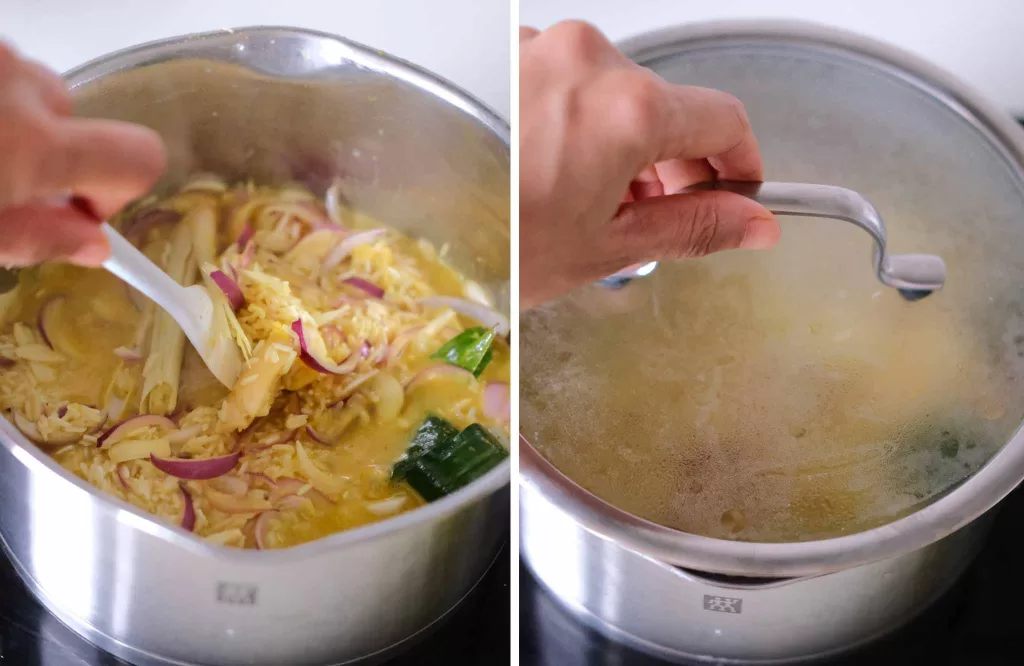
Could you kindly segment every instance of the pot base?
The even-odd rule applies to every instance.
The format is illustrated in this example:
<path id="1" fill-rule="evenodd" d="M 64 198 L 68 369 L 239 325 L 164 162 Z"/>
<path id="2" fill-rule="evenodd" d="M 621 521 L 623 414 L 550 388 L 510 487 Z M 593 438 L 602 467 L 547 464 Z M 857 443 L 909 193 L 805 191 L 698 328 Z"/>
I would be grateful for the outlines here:
<path id="1" fill-rule="evenodd" d="M 769 665 L 819 661 L 864 646 L 905 625 L 945 594 L 959 578 L 978 551 L 991 520 L 987 515 L 952 535 L 910 554 L 820 576 L 737 586 L 718 583 L 646 557 L 592 534 L 527 486 L 521 489 L 521 555 L 540 585 L 571 615 L 610 639 L 665 660 L 692 664 Z"/>
<path id="2" fill-rule="evenodd" d="M 147 651 L 135 648 L 103 633 L 91 625 L 60 609 L 43 591 L 15 556 L 0 533 L 0 551 L 8 558 L 17 574 L 32 594 L 48 612 L 66 627 L 95 646 L 136 666 L 205 666 L 200 664 L 165 658 Z M 346 666 L 350 665 L 373 666 L 383 663 L 407 651 L 428 638 L 461 609 L 477 590 L 503 553 L 503 547 L 497 553 L 479 578 L 462 597 L 435 619 L 412 635 L 390 646 L 363 658 L 329 664 L 323 666 Z"/>

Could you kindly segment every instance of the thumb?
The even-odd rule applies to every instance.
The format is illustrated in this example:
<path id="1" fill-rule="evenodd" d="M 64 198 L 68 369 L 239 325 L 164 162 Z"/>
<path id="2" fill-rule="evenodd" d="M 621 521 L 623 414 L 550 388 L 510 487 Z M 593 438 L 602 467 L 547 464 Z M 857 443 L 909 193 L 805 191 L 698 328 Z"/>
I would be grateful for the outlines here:
<path id="1" fill-rule="evenodd" d="M 623 204 L 611 224 L 620 249 L 633 261 L 705 256 L 719 251 L 731 249 L 766 249 L 775 245 L 782 233 L 775 216 L 764 207 L 748 198 L 734 193 L 718 191 L 701 191 L 674 195 L 660 196 Z"/>
<path id="2" fill-rule="evenodd" d="M 99 226 L 94 218 L 67 205 L 31 204 L 0 209 L 0 266 L 21 267 L 37 264 L 47 260 L 64 260 L 84 266 L 99 266 L 109 255 L 109 246 Z"/>

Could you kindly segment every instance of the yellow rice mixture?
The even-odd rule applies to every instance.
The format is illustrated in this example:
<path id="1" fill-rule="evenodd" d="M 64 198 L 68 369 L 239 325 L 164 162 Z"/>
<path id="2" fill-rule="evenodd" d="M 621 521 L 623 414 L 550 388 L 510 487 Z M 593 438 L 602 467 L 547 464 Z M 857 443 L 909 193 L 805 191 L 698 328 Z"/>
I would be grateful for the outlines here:
<path id="1" fill-rule="evenodd" d="M 487 384 L 509 382 L 509 351 L 505 339 L 496 340 L 493 359 L 477 380 L 466 373 L 431 372 L 442 362 L 428 357 L 463 329 L 481 325 L 446 307 L 428 307 L 418 300 L 438 294 L 486 303 L 481 289 L 455 272 L 431 245 L 386 229 L 325 271 L 323 262 L 344 238 L 381 225 L 332 201 L 320 201 L 303 188 L 230 187 L 209 176 L 197 178 L 169 199 L 143 201 L 112 223 L 182 285 L 201 283 L 214 267 L 236 278 L 246 302 L 230 319 L 246 367 L 230 391 L 211 375 L 170 317 L 107 272 L 51 263 L 21 273 L 19 286 L 0 301 L 0 404 L 6 416 L 64 467 L 99 488 L 174 524 L 181 524 L 188 495 L 194 507 L 194 532 L 213 542 L 236 547 L 281 547 L 301 543 L 413 509 L 425 502 L 407 485 L 390 481 L 391 465 L 401 456 L 418 424 L 433 413 L 461 429 L 477 421 L 508 442 L 507 415 L 484 415 L 483 394 Z M 230 473 L 211 480 L 183 481 L 155 468 L 149 455 L 186 459 L 214 458 L 237 452 L 241 457 Z M 346 370 L 340 375 L 317 373 L 298 358 L 298 342 L 290 326 L 298 318 L 323 339 L 325 352 Z M 97 443 L 116 424 L 140 413 L 170 416 L 177 430 L 155 424 Z M 365 280 L 384 290 L 383 298 L 375 298 L 348 278 Z M 209 289 L 223 308 L 227 302 L 219 291 Z M 241 249 L 237 239 L 252 237 Z"/>

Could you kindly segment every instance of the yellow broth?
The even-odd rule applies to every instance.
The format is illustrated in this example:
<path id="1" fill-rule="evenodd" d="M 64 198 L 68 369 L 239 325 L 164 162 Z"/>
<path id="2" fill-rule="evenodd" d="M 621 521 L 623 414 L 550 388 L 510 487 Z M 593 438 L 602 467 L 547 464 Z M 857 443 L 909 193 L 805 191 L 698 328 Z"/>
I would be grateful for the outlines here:
<path id="1" fill-rule="evenodd" d="M 320 268 L 326 251 L 354 232 L 383 225 L 345 210 L 345 231 L 332 224 L 321 203 L 303 191 L 248 187 L 229 189 L 215 184 L 142 205 L 118 220 L 126 235 L 147 210 L 173 211 L 184 221 L 152 227 L 134 239 L 154 261 L 165 266 L 181 225 L 197 225 L 196 209 L 212 211 L 218 239 L 218 267 L 235 272 L 247 300 L 235 317 L 253 350 L 247 369 L 275 343 L 281 346 L 280 358 L 297 353 L 297 339 L 289 336 L 288 312 L 300 312 L 314 320 L 332 362 L 357 359 L 355 367 L 338 376 L 314 371 L 297 358 L 269 383 L 265 409 L 227 411 L 230 402 L 246 403 L 245 372 L 230 390 L 218 382 L 188 343 L 175 366 L 177 397 L 161 413 L 176 422 L 177 430 L 149 427 L 99 441 L 116 424 L 144 412 L 142 397 L 159 350 L 146 347 L 155 336 L 156 307 L 105 271 L 53 264 L 22 272 L 18 290 L 4 301 L 0 356 L 7 360 L 0 370 L 0 402 L 7 415 L 64 467 L 103 490 L 177 525 L 185 519 L 186 494 L 195 511 L 194 532 L 215 542 L 238 547 L 286 547 L 386 518 L 425 504 L 409 484 L 391 481 L 391 466 L 404 454 L 416 429 L 429 414 L 444 418 L 459 430 L 478 422 L 507 442 L 505 417 L 485 414 L 483 394 L 487 384 L 510 380 L 510 353 L 505 339 L 496 338 L 491 361 L 477 379 L 468 373 L 430 373 L 443 362 L 429 357 L 450 337 L 479 323 L 448 309 L 419 305 L 418 299 L 439 294 L 467 299 L 481 292 L 449 266 L 431 246 L 393 232 L 356 248 L 331 270 Z M 156 468 L 147 454 L 195 461 L 240 453 L 239 461 L 227 475 L 205 480 L 178 479 Z M 247 261 L 233 240 L 246 224 L 255 230 L 253 257 Z M 344 282 L 353 275 L 385 288 L 383 299 L 371 298 Z M 311 234 L 325 229 L 326 248 L 307 243 L 309 256 L 288 252 Z M 178 280 L 188 284 L 199 281 L 200 261 L 190 255 L 190 276 Z M 341 429 L 325 443 L 320 426 Z M 401 355 L 390 355 L 401 335 L 407 338 Z"/>

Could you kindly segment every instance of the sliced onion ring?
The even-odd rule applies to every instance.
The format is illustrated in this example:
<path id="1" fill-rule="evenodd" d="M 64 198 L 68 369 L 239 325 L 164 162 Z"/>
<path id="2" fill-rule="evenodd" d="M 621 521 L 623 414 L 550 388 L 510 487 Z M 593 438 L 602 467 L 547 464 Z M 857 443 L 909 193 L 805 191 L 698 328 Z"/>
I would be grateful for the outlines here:
<path id="1" fill-rule="evenodd" d="M 22 433 L 31 440 L 37 442 L 42 442 L 42 437 L 33 421 L 19 412 L 13 411 L 13 419 L 15 424 Z"/>
<path id="2" fill-rule="evenodd" d="M 256 519 L 254 526 L 254 537 L 255 543 L 258 549 L 262 550 L 267 548 L 267 540 L 269 528 L 269 519 L 278 513 L 275 511 L 263 511 Z"/>
<path id="3" fill-rule="evenodd" d="M 343 280 L 343 283 L 350 285 L 363 291 L 373 298 L 378 299 L 384 298 L 385 290 L 377 285 L 365 279 L 357 277 L 351 277 Z"/>
<path id="4" fill-rule="evenodd" d="M 250 241 L 245 247 L 238 257 L 237 262 L 237 268 L 240 270 L 244 270 L 250 268 L 254 262 L 256 247 L 255 242 Z"/>
<path id="5" fill-rule="evenodd" d="M 182 494 L 184 504 L 184 508 L 182 518 L 180 522 L 181 527 L 191 532 L 194 528 L 196 518 L 192 496 L 182 483 L 178 486 Z"/>
<path id="6" fill-rule="evenodd" d="M 298 338 L 301 360 L 309 367 L 324 374 L 340 375 L 349 373 L 356 367 L 360 359 L 358 355 L 352 354 L 340 364 L 336 363 L 319 352 L 312 349 L 308 343 L 308 338 L 302 320 L 297 318 L 293 323 L 291 328 Z"/>
<path id="7" fill-rule="evenodd" d="M 234 453 L 228 455 L 205 459 L 187 459 L 163 458 L 150 454 L 150 460 L 157 469 L 177 478 L 191 480 L 203 480 L 215 478 L 228 473 L 235 467 L 240 458 L 241 453 Z"/>
<path id="8" fill-rule="evenodd" d="M 232 278 L 222 271 L 218 270 L 214 270 L 210 274 L 211 279 L 221 290 L 227 298 L 232 310 L 236 311 L 245 304 L 245 297 L 239 285 Z"/>
<path id="9" fill-rule="evenodd" d="M 484 401 L 483 412 L 486 417 L 502 422 L 508 422 L 510 418 L 510 392 L 508 384 L 495 382 L 488 384 L 484 390 L 483 401 Z"/>
<path id="10" fill-rule="evenodd" d="M 388 229 L 375 229 L 371 230 L 355 233 L 342 240 L 326 255 L 321 265 L 321 273 L 324 274 L 334 267 L 351 254 L 354 249 L 359 246 L 375 242 L 386 235 Z"/>
<path id="11" fill-rule="evenodd" d="M 313 503 L 311 499 L 305 496 L 294 495 L 290 495 L 282 498 L 273 505 L 275 509 L 286 511 L 298 511 L 308 506 L 312 507 Z"/>
<path id="12" fill-rule="evenodd" d="M 161 415 L 145 414 L 128 418 L 116 424 L 104 432 L 97 440 L 97 447 L 101 447 L 106 443 L 112 444 L 119 441 L 132 432 L 150 426 L 163 428 L 170 431 L 178 430 L 177 425 L 170 419 Z"/>
<path id="13" fill-rule="evenodd" d="M 487 327 L 495 330 L 499 336 L 507 336 L 510 330 L 509 320 L 503 315 L 495 310 L 483 304 L 458 298 L 443 296 L 434 296 L 421 299 L 417 302 L 427 307 L 447 307 L 475 320 Z"/>
<path id="14" fill-rule="evenodd" d="M 281 477 L 276 482 L 276 487 L 270 492 L 269 501 L 276 506 L 286 497 L 295 496 L 300 496 L 309 499 L 316 507 L 323 508 L 333 506 L 334 502 L 325 495 L 316 489 L 311 487 L 305 492 L 299 495 L 299 491 L 312 484 L 305 481 L 291 477 Z"/>
<path id="15" fill-rule="evenodd" d="M 127 490 L 130 490 L 130 486 L 128 482 L 130 475 L 125 461 L 117 464 L 116 469 L 116 474 L 121 486 Z"/>
<path id="16" fill-rule="evenodd" d="M 54 348 L 48 332 L 54 330 L 55 323 L 53 321 L 57 308 L 64 299 L 64 296 L 56 296 L 46 301 L 40 308 L 37 318 L 37 328 L 45 344 L 52 349 Z"/>
<path id="17" fill-rule="evenodd" d="M 476 379 L 472 373 L 460 367 L 446 364 L 439 364 L 425 369 L 413 376 L 405 385 L 405 391 L 410 391 L 422 384 L 442 376 L 447 376 L 463 378 L 468 381 L 475 381 Z"/>
<path id="18" fill-rule="evenodd" d="M 243 252 L 251 239 L 253 238 L 255 231 L 253 227 L 248 223 L 246 223 L 243 228 L 236 242 L 236 247 L 239 252 Z"/>

